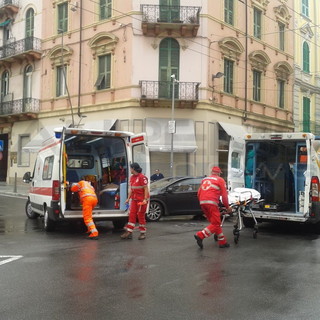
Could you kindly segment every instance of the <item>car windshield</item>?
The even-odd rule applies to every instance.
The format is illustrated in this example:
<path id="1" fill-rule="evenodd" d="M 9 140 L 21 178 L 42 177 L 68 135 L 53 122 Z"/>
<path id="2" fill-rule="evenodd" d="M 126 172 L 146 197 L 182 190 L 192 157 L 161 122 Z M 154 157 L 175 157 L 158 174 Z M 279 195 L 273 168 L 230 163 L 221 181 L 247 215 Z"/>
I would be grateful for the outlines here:
<path id="1" fill-rule="evenodd" d="M 156 181 L 152 183 L 151 183 L 150 187 L 150 191 L 154 190 L 155 189 L 162 188 L 166 186 L 170 183 L 178 179 L 179 178 L 173 177 L 169 177 L 171 178 L 164 178 Z"/>

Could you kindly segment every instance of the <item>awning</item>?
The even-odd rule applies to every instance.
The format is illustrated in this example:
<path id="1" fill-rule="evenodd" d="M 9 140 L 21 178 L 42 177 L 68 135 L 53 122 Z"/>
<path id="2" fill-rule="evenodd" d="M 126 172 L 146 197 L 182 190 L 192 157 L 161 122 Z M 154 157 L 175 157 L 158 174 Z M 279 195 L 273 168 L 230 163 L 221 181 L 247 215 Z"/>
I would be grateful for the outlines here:
<path id="1" fill-rule="evenodd" d="M 219 122 L 219 123 L 224 130 L 225 130 L 227 134 L 237 140 L 240 139 L 244 139 L 246 131 L 242 125 L 239 125 L 231 123 Z"/>
<path id="2" fill-rule="evenodd" d="M 84 129 L 103 130 L 111 130 L 111 129 L 114 125 L 116 123 L 117 119 L 104 119 L 106 120 L 93 121 L 89 121 L 85 122 L 83 126 L 80 125 L 80 127 Z"/>
<path id="3" fill-rule="evenodd" d="M 148 139 L 148 146 L 150 151 L 165 152 L 171 152 L 171 133 L 169 133 L 168 122 L 169 124 L 170 119 L 158 118 L 146 118 L 146 131 Z M 189 119 L 175 119 L 176 123 L 176 133 L 173 134 L 173 152 L 180 153 L 190 153 L 195 152 L 197 148 L 195 136 L 194 121 Z"/>
<path id="4" fill-rule="evenodd" d="M 7 20 L 1 23 L 0 22 L 0 27 L 3 27 L 9 24 L 12 20 L 11 19 L 7 19 Z"/>
<path id="5" fill-rule="evenodd" d="M 38 152 L 41 148 L 44 142 L 49 139 L 53 137 L 54 137 L 54 129 L 57 128 L 61 127 L 61 125 L 57 125 L 53 126 L 47 126 L 41 129 L 23 148 L 24 151 L 29 152 Z"/>

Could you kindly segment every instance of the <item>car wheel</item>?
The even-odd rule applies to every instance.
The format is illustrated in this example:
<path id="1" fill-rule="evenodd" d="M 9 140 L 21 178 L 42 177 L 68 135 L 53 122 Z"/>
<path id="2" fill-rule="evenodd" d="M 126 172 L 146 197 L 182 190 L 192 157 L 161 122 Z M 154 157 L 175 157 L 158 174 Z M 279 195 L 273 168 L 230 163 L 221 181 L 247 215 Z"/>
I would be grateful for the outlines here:
<path id="1" fill-rule="evenodd" d="M 56 225 L 55 221 L 51 220 L 49 217 L 49 213 L 47 208 L 46 207 L 44 214 L 44 230 L 48 232 L 53 231 L 55 228 L 55 223 Z"/>
<path id="2" fill-rule="evenodd" d="M 164 210 L 161 204 L 157 202 L 153 201 L 150 202 L 149 210 L 146 214 L 146 217 L 147 221 L 152 222 L 160 221 L 159 220 L 164 212 Z"/>
<path id="3" fill-rule="evenodd" d="M 34 212 L 32 209 L 30 200 L 27 200 L 26 204 L 25 209 L 26 214 L 29 219 L 35 219 L 39 217 L 39 214 Z"/>
<path id="4" fill-rule="evenodd" d="M 123 229 L 126 224 L 127 220 L 121 219 L 117 219 L 119 220 L 115 220 L 111 221 L 113 222 L 113 225 L 115 229 L 119 229 L 119 230 Z"/>

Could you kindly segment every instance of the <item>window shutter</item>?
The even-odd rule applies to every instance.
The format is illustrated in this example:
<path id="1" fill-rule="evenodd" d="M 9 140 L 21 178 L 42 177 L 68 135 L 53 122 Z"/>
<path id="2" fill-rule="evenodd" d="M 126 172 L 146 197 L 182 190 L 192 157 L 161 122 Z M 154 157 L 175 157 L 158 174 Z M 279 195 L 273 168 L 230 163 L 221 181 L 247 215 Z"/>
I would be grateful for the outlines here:
<path id="1" fill-rule="evenodd" d="M 303 97 L 303 131 L 310 132 L 310 99 L 306 97 Z"/>

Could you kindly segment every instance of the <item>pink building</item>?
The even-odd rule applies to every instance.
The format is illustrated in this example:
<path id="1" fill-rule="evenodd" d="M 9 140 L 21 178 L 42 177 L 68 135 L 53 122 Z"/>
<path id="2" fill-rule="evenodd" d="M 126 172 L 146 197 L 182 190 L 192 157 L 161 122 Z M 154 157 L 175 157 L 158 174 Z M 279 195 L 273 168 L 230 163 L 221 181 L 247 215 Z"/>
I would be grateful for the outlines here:
<path id="1" fill-rule="evenodd" d="M 293 37 L 289 30 L 293 29 L 293 22 L 288 7 L 292 7 L 292 0 L 209 1 L 185 0 L 114 1 L 110 0 L 85 1 L 43 0 L 43 13 L 41 83 L 41 110 L 38 116 L 39 128 L 51 125 L 83 125 L 87 127 L 147 132 L 151 154 L 151 169 L 158 168 L 166 177 L 169 173 L 170 154 L 174 153 L 174 175 L 206 175 L 212 163 L 226 168 L 228 142 L 248 131 L 292 131 Z M 169 122 L 175 119 L 176 131 L 173 135 L 173 149 L 170 140 Z M 36 135 L 38 129 L 30 133 L 30 139 Z"/>

